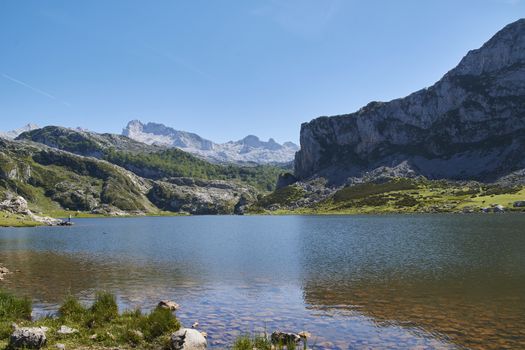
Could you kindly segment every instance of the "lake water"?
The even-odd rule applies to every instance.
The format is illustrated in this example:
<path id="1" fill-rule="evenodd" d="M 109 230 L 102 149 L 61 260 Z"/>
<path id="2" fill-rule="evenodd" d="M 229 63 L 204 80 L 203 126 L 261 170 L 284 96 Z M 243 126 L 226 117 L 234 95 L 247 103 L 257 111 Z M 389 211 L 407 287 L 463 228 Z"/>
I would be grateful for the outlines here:
<path id="1" fill-rule="evenodd" d="M 310 342 L 317 349 L 525 349 L 525 215 L 496 215 L 271 216 L 213 216 L 97 219 L 78 219 L 74 227 L 13 229 L 0 229 L 0 261 L 11 270 L 20 270 L 1 282 L 0 287 L 34 298 L 36 315 L 53 312 L 66 294 L 72 293 L 87 301 L 99 290 L 110 290 L 116 294 L 122 308 L 152 308 L 161 299 L 172 299 L 183 307 L 176 313 L 186 327 L 198 320 L 200 329 L 208 333 L 211 348 L 225 348 L 240 333 L 280 330 L 295 331 L 307 330 L 314 335 Z"/>

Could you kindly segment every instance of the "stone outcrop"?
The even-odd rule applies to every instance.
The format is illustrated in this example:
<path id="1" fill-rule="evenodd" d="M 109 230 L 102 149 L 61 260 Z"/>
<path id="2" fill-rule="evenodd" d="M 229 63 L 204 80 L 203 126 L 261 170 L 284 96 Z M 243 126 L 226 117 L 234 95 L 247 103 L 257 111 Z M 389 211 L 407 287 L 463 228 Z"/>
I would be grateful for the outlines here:
<path id="1" fill-rule="evenodd" d="M 256 199 L 256 194 L 252 188 L 231 182 L 215 180 L 204 180 L 188 178 L 169 178 L 162 181 L 156 181 L 148 195 L 149 200 L 162 210 L 180 212 L 199 215 L 208 214 L 228 214 L 241 213 L 243 207 L 249 203 L 253 203 Z"/>
<path id="2" fill-rule="evenodd" d="M 405 97 L 388 102 L 372 102 L 355 113 L 331 117 L 321 117 L 301 125 L 301 149 L 295 156 L 295 175 L 302 179 L 324 176 L 332 183 L 345 183 L 350 178 L 361 178 L 382 167 L 388 173 L 392 168 L 397 176 L 414 176 L 421 175 L 433 179 L 472 179 L 491 182 L 525 167 L 525 56 L 525 18 L 505 27 L 479 49 L 470 51 L 457 66 L 434 85 Z M 523 181 L 523 177 L 513 177 L 517 181 Z"/>
<path id="3" fill-rule="evenodd" d="M 64 222 L 60 219 L 56 219 L 44 216 L 40 216 L 35 214 L 28 208 L 28 204 L 25 198 L 18 196 L 13 196 L 8 193 L 8 198 L 0 203 L 0 211 L 4 211 L 9 212 L 13 214 L 17 214 L 27 216 L 28 219 L 38 222 L 42 224 L 50 226 L 60 225 Z"/>
<path id="4" fill-rule="evenodd" d="M 45 345 L 47 341 L 46 335 L 47 327 L 15 327 L 14 332 L 10 335 L 8 348 L 13 349 L 40 349 Z"/>

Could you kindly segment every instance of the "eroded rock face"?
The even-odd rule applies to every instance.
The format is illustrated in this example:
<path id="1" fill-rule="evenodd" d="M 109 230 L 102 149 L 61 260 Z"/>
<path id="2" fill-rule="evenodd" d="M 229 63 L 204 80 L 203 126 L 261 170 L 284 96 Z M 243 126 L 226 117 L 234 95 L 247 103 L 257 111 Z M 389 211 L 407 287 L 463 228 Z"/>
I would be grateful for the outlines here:
<path id="1" fill-rule="evenodd" d="M 148 196 L 151 202 L 161 209 L 169 211 L 182 212 L 199 215 L 204 214 L 233 214 L 240 210 L 240 208 L 256 201 L 256 193 L 252 187 L 225 181 L 213 180 L 203 180 L 187 178 L 170 178 L 163 181 L 158 181 L 154 183 L 153 187 Z"/>
<path id="2" fill-rule="evenodd" d="M 301 126 L 301 150 L 295 155 L 295 175 L 302 179 L 323 176 L 334 182 L 344 183 L 349 177 L 361 177 L 380 167 L 394 168 L 414 175 L 423 175 L 430 178 L 493 180 L 525 167 L 525 71 L 525 18 L 505 27 L 479 49 L 469 52 L 456 68 L 452 70 L 434 85 L 403 98 L 384 103 L 375 101 L 353 114 L 330 117 L 321 117 Z"/>
<path id="3" fill-rule="evenodd" d="M 198 331 L 194 329 L 187 328 L 183 328 L 178 331 L 172 334 L 171 341 L 172 349 L 177 350 L 203 350 L 207 348 L 207 341 L 205 337 Z"/>

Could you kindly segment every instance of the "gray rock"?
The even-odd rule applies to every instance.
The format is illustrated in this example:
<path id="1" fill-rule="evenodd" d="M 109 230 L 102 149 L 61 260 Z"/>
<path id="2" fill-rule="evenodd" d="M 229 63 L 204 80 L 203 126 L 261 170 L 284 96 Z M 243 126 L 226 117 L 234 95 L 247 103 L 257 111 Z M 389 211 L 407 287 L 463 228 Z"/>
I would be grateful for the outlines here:
<path id="1" fill-rule="evenodd" d="M 493 211 L 496 213 L 500 213 L 505 211 L 505 210 L 504 206 L 498 204 L 493 207 Z"/>
<path id="2" fill-rule="evenodd" d="M 5 267 L 0 265 L 0 281 L 3 280 L 5 275 L 10 274 L 10 271 Z"/>
<path id="3" fill-rule="evenodd" d="M 172 334 L 171 341 L 172 349 L 177 350 L 202 350 L 207 348 L 207 341 L 205 337 L 198 331 L 194 329 L 183 328 L 178 331 Z"/>
<path id="4" fill-rule="evenodd" d="M 47 327 L 24 327 L 18 328 L 17 326 L 14 332 L 10 335 L 9 342 L 9 348 L 16 349 L 24 348 L 31 349 L 40 349 L 45 345 L 47 340 L 45 332 L 47 331 Z"/>
<path id="5" fill-rule="evenodd" d="M 162 300 L 158 303 L 158 307 L 171 310 L 171 311 L 175 311 L 179 309 L 180 307 L 180 305 L 173 301 L 167 300 Z"/>
<path id="6" fill-rule="evenodd" d="M 65 344 L 57 343 L 56 345 L 55 343 L 55 348 L 61 350 L 65 350 L 66 348 Z"/>
<path id="7" fill-rule="evenodd" d="M 525 200 L 521 200 L 523 201 L 516 201 L 513 203 L 513 207 L 525 207 Z"/>
<path id="8" fill-rule="evenodd" d="M 71 334 L 78 333 L 78 330 L 64 325 L 63 324 L 57 332 L 59 334 L 63 335 L 67 335 Z"/>

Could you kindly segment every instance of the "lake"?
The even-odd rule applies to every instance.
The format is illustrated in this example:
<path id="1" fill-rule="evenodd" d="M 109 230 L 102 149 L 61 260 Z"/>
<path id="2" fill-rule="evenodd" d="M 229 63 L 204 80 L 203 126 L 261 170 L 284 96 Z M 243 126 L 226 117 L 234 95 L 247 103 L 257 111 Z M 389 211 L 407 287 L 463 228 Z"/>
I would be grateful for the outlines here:
<path id="1" fill-rule="evenodd" d="M 19 270 L 0 283 L 0 287 L 33 297 L 35 304 L 35 316 L 53 312 L 69 292 L 88 302 L 97 290 L 108 290 L 116 293 L 120 307 L 152 309 L 160 299 L 171 299 L 182 305 L 177 314 L 186 327 L 198 320 L 200 329 L 207 332 L 211 348 L 225 348 L 240 333 L 280 330 L 312 332 L 310 345 L 316 348 L 339 349 L 525 349 L 525 215 L 516 214 L 488 215 L 468 215 L 299 216 L 215 216 L 78 219 L 74 227 L 0 228 L 0 262 L 13 271 Z"/>

